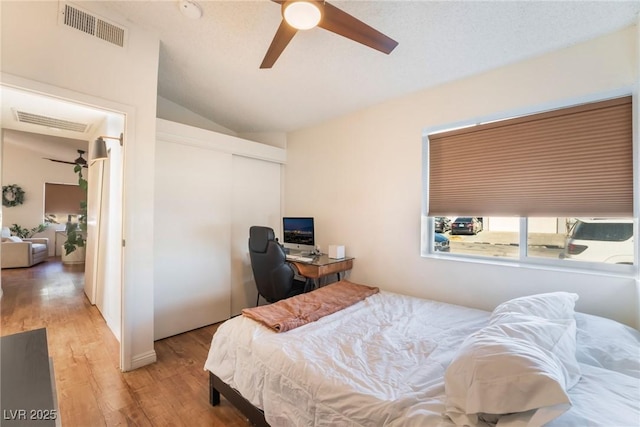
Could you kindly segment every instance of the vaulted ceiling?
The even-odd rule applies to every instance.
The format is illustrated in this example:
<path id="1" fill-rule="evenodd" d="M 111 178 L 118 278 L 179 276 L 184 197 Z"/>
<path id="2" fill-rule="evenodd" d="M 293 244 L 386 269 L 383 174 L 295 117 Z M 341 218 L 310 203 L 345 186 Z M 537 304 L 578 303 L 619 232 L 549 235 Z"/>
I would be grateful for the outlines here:
<path id="1" fill-rule="evenodd" d="M 298 32 L 271 69 L 258 69 L 282 18 L 280 5 L 269 0 L 245 1 L 196 0 L 203 13 L 201 19 L 191 19 L 181 14 L 178 1 L 119 1 L 102 2 L 74 2 L 79 5 L 104 7 L 108 12 L 123 17 L 118 23 L 124 27 L 135 25 L 158 34 L 161 41 L 158 94 L 236 132 L 289 131 L 309 126 L 407 93 L 465 77 L 582 42 L 634 24 L 640 11 L 640 2 L 636 1 L 358 1 L 335 1 L 331 3 L 398 41 L 398 46 L 389 56 L 319 28 Z"/>
<path id="2" fill-rule="evenodd" d="M 585 41 L 636 24 L 640 10 L 640 1 L 413 1 L 397 0 L 375 1 L 335 1 L 331 3 L 393 38 L 400 44 L 389 56 L 319 28 L 298 32 L 271 69 L 259 69 L 260 64 L 282 19 L 279 4 L 268 0 L 197 0 L 203 17 L 193 20 L 180 13 L 180 2 L 176 0 L 154 1 L 91 1 L 68 2 L 97 14 L 101 11 L 116 19 L 115 23 L 125 28 L 137 26 L 157 34 L 161 41 L 158 95 L 184 107 L 235 132 L 285 132 L 309 126 L 408 93 L 465 77 Z M 108 113 L 49 98 L 44 99 L 2 87 L 2 128 L 23 132 L 53 135 L 51 139 L 67 150 L 61 156 L 74 157 Z M 46 118 L 52 114 L 88 126 L 83 132 L 66 131 L 53 123 L 33 124 L 19 120 L 19 112 Z M 8 143 L 20 134 L 10 133 L 4 136 Z M 23 141 L 36 140 L 24 134 Z M 42 147 L 31 144 L 33 149 L 42 151 Z"/>

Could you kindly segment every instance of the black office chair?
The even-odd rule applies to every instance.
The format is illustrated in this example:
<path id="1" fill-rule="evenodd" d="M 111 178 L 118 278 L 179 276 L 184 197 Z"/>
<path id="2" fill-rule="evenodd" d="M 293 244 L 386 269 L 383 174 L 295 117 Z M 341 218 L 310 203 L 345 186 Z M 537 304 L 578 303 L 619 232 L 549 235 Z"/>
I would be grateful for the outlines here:
<path id="1" fill-rule="evenodd" d="M 277 242 L 272 228 L 260 226 L 250 226 L 249 249 L 252 269 L 258 292 L 257 306 L 261 295 L 267 302 L 272 303 L 304 292 L 306 283 L 294 279 L 295 271 L 291 264 L 286 262 L 286 255 L 281 245 Z"/>

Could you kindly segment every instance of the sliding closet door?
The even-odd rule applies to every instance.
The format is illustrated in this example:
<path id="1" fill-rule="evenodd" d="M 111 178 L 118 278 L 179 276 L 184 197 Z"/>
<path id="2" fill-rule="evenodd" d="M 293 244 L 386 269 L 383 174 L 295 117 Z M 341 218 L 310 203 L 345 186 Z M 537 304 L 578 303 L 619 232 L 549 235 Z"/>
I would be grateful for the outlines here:
<path id="1" fill-rule="evenodd" d="M 281 165 L 277 163 L 233 155 L 232 221 L 231 236 L 231 275 L 232 279 L 231 296 L 231 315 L 240 314 L 242 308 L 255 306 L 257 292 L 252 272 L 248 250 L 249 227 L 253 225 L 269 226 L 274 229 L 277 237 L 281 235 Z"/>
<path id="2" fill-rule="evenodd" d="M 232 156 L 228 153 L 159 140 L 156 147 L 156 160 L 154 236 L 154 265 L 155 289 L 153 302 L 155 311 L 154 320 L 155 340 L 228 319 L 230 315 L 230 233 Z"/>

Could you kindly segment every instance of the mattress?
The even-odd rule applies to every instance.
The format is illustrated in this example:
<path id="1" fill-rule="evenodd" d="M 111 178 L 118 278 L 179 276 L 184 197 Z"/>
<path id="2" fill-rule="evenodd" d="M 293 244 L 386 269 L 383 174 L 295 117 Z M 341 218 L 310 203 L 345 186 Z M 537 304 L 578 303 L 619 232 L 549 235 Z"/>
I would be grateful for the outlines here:
<path id="1" fill-rule="evenodd" d="M 238 391 L 255 406 L 263 410 L 270 426 L 455 426 L 445 415 L 445 371 L 465 337 L 487 325 L 489 312 L 386 292 L 381 292 L 341 311 L 285 333 L 277 333 L 241 315 L 222 324 L 214 335 L 205 368 Z M 548 424 L 553 426 L 616 425 L 640 424 L 640 362 L 638 358 L 640 335 L 637 331 L 607 319 L 576 313 L 578 346 L 577 357 L 582 369 L 581 381 L 570 390 L 571 409 Z"/>

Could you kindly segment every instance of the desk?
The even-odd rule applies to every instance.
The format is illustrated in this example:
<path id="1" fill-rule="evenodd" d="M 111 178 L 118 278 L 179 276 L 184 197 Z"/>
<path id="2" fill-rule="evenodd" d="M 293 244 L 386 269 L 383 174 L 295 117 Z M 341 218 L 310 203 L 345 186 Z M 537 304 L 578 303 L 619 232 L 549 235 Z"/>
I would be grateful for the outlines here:
<path id="1" fill-rule="evenodd" d="M 1 399 L 2 418 L 0 423 L 3 427 L 14 426 L 24 427 L 29 426 L 56 426 L 60 425 L 52 366 L 48 354 L 46 328 L 0 337 L 1 357 Z"/>
<path id="2" fill-rule="evenodd" d="M 337 275 L 338 280 L 341 280 L 341 273 L 351 270 L 353 266 L 353 258 L 348 257 L 340 259 L 335 259 L 329 258 L 327 254 L 322 254 L 324 255 L 315 256 L 311 262 L 298 261 L 288 260 L 288 262 L 296 266 L 300 274 L 313 282 L 314 287 L 318 287 L 318 279 L 333 274 Z"/>

